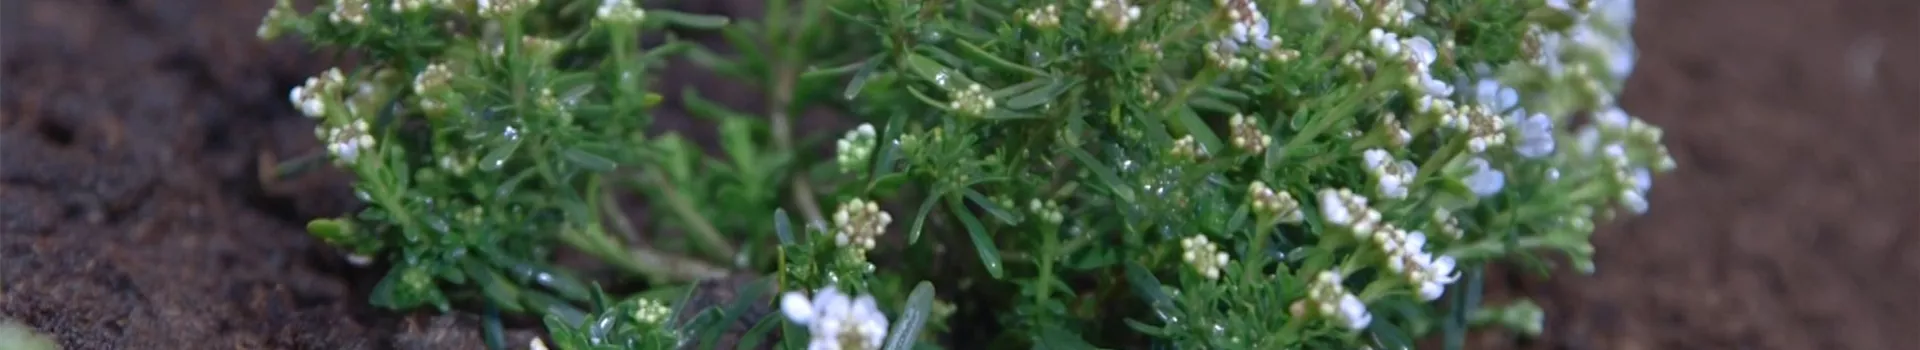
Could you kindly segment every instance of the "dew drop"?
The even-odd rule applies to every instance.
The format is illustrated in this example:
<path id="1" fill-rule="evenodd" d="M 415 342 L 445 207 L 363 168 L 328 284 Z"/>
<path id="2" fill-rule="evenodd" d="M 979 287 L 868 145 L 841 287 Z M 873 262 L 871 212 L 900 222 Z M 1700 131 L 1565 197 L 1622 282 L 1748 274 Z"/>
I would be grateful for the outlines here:
<path id="1" fill-rule="evenodd" d="M 520 138 L 520 134 L 516 127 L 510 126 L 506 126 L 502 132 L 502 136 L 509 140 L 517 140 Z"/>

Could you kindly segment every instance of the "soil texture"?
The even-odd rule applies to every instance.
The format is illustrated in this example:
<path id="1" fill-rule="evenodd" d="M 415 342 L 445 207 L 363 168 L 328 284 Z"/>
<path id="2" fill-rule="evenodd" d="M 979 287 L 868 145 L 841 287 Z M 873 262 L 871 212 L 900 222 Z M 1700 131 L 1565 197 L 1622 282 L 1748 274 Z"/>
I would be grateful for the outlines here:
<path id="1" fill-rule="evenodd" d="M 270 0 L 22 0 L 0 3 L 0 243 L 0 317 L 32 325 L 70 349 L 482 349 L 473 315 L 396 314 L 367 308 L 363 295 L 379 275 L 348 265 L 301 229 L 307 219 L 338 215 L 355 208 L 343 174 L 324 170 L 296 181 L 261 185 L 258 167 L 318 149 L 311 123 L 288 107 L 285 92 L 330 63 L 298 42 L 262 43 L 253 33 Z M 1533 340 L 1483 333 L 1472 348 L 1624 349 L 1903 349 L 1920 342 L 1920 253 L 1920 192 L 1920 84 L 1920 2 L 1904 0 L 1697 0 L 1641 1 L 1636 32 L 1642 57 L 1622 99 L 1628 111 L 1662 127 L 1681 170 L 1656 179 L 1650 215 L 1620 220 L 1596 236 L 1598 274 L 1559 273 L 1551 282 L 1508 273 L 1491 280 L 1492 300 L 1531 297 L 1548 310 L 1547 334 Z M 669 85 L 700 87 L 704 91 L 748 91 L 749 87 L 693 73 L 672 72 Z M 760 11 L 749 1 L 712 1 L 684 5 L 689 12 L 750 15 Z M 691 131 L 696 140 L 712 136 L 683 117 L 662 116 L 663 127 Z M 731 106 L 761 106 L 758 95 L 707 95 Z M 811 114 L 800 123 L 812 129 L 839 129 L 844 124 Z M 521 330 L 509 342 L 522 345 L 531 333 Z"/>

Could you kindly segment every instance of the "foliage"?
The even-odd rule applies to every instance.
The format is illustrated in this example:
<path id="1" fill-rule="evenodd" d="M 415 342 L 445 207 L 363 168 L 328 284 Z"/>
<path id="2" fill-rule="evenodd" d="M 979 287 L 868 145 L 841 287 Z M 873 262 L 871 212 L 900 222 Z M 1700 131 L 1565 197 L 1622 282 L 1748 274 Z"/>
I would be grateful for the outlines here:
<path id="1" fill-rule="evenodd" d="M 1431 334 L 1457 349 L 1468 326 L 1500 325 L 1537 335 L 1541 310 L 1528 302 L 1485 308 L 1479 303 L 1483 266 L 1501 262 L 1549 271 L 1557 256 L 1590 273 L 1594 220 L 1644 211 L 1651 174 L 1673 169 L 1656 128 L 1630 117 L 1612 101 L 1632 63 L 1631 0 L 1401 0 L 769 1 L 765 18 L 741 21 L 638 7 L 622 0 L 334 0 L 303 16 L 283 0 L 267 17 L 263 37 L 289 30 L 318 44 L 356 49 L 370 61 L 351 73 L 327 71 L 291 93 L 296 107 L 315 119 L 334 163 L 354 172 L 366 210 L 353 217 L 314 221 L 311 231 L 355 255 L 391 266 L 372 300 L 396 309 L 470 301 L 509 312 L 543 315 L 559 349 L 650 349 L 695 344 L 747 310 L 741 303 L 669 316 L 664 298 L 636 296 L 613 301 L 574 274 L 548 265 L 557 250 L 570 247 L 647 280 L 651 291 L 737 272 L 768 272 L 777 277 L 782 315 L 755 323 L 745 341 L 786 348 L 837 349 L 976 347 L 1377 348 L 1404 348 Z M 725 76 L 761 82 L 768 110 L 746 111 L 682 93 L 682 105 L 718 128 L 722 155 L 710 156 L 677 135 L 646 136 L 650 109 L 663 98 L 648 91 L 648 71 L 680 55 Z M 831 160 L 813 156 L 809 139 L 797 139 L 794 112 L 825 108 L 868 121 L 838 139 Z M 611 198 L 622 185 L 646 194 L 672 235 L 640 235 Z M 637 34 L 665 28 L 719 33 L 728 51 L 676 41 L 642 49 Z"/>

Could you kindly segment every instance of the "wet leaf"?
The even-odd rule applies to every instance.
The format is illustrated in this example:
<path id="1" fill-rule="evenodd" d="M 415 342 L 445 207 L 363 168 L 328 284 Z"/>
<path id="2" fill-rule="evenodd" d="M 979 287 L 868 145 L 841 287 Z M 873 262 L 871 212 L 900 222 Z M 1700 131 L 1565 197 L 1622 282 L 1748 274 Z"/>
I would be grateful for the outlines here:
<path id="1" fill-rule="evenodd" d="M 796 238 L 792 231 L 792 227 L 790 218 L 787 212 L 782 208 L 776 208 L 774 215 L 775 232 L 782 246 L 793 246 L 797 244 Z"/>
<path id="2" fill-rule="evenodd" d="M 668 10 L 649 8 L 646 13 L 647 17 L 657 19 L 672 25 L 694 29 L 717 29 L 729 24 L 729 19 L 722 16 L 694 14 Z"/>
<path id="3" fill-rule="evenodd" d="M 974 189 L 968 188 L 962 190 L 963 195 L 995 218 L 1008 225 L 1017 225 L 1023 217 L 1018 213 L 1002 206 Z"/>
<path id="4" fill-rule="evenodd" d="M 918 339 L 922 327 L 932 315 L 935 289 L 930 282 L 924 281 L 918 283 L 908 297 L 904 307 L 888 336 L 883 349 L 888 350 L 910 350 Z"/>
<path id="5" fill-rule="evenodd" d="M 564 159 L 573 164 L 592 171 L 605 172 L 615 170 L 617 165 L 613 160 L 575 148 L 563 150 L 562 155 Z"/>
<path id="6" fill-rule="evenodd" d="M 1007 108 L 1016 109 L 1026 109 L 1040 106 L 1053 101 L 1057 97 L 1068 90 L 1073 84 L 1064 80 L 1049 79 L 1048 84 L 1014 97 L 1007 100 L 1005 104 Z"/>
<path id="7" fill-rule="evenodd" d="M 966 229 L 984 266 L 992 277 L 998 279 L 1003 277 L 1004 273 L 1000 256 L 995 243 L 977 217 L 966 208 L 959 196 L 947 196 L 947 204 L 956 217 Z"/>
<path id="8" fill-rule="evenodd" d="M 931 193 L 923 201 L 909 232 L 909 245 L 917 242 L 923 230 L 923 226 L 926 218 L 937 205 L 937 201 L 944 197 L 948 191 L 944 187 Z"/>
<path id="9" fill-rule="evenodd" d="M 881 56 L 877 55 L 866 60 L 861 64 L 848 83 L 842 94 L 843 98 L 847 100 L 853 100 L 864 88 L 869 79 L 871 79 L 882 63 Z"/>

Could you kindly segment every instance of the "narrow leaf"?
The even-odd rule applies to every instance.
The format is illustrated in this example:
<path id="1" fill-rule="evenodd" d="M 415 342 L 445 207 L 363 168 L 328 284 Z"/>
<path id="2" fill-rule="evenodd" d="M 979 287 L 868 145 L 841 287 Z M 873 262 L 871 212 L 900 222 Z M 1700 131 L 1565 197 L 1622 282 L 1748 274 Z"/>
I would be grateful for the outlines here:
<path id="1" fill-rule="evenodd" d="M 782 246 L 792 246 L 798 244 L 792 232 L 791 222 L 788 213 L 782 208 L 776 208 L 774 215 L 775 230 Z"/>
<path id="2" fill-rule="evenodd" d="M 1068 147 L 1063 150 L 1090 170 L 1103 182 L 1105 182 L 1110 191 L 1123 201 L 1130 202 L 1136 201 L 1131 188 L 1124 183 L 1112 169 L 1101 163 L 1085 151 L 1074 147 Z"/>
<path id="3" fill-rule="evenodd" d="M 1016 225 L 1022 220 L 1022 216 L 1018 213 L 1002 206 L 978 191 L 969 188 L 961 190 L 965 197 L 981 207 L 991 215 L 1005 224 L 1010 225 Z"/>
<path id="4" fill-rule="evenodd" d="M 867 82 L 873 75 L 881 63 L 881 56 L 877 55 L 862 63 L 851 79 L 846 87 L 843 91 L 843 98 L 847 100 L 853 100 L 862 90 Z"/>
<path id="5" fill-rule="evenodd" d="M 992 277 L 998 279 L 1003 277 L 1004 273 L 998 250 L 994 242 L 978 218 L 966 208 L 959 196 L 947 196 L 947 202 L 951 210 L 968 232 L 979 256 L 984 266 Z"/>
<path id="6" fill-rule="evenodd" d="M 918 339 L 920 331 L 932 313 L 935 289 L 930 282 L 922 281 L 917 284 L 908 297 L 906 305 L 890 333 L 883 349 L 888 350 L 910 350 Z"/>
<path id="7" fill-rule="evenodd" d="M 729 19 L 722 16 L 694 14 L 667 10 L 653 9 L 649 8 L 646 14 L 648 18 L 657 18 L 668 24 L 693 29 L 717 29 L 722 27 L 729 23 Z"/>
<path id="8" fill-rule="evenodd" d="M 909 232 L 909 244 L 917 243 L 917 241 L 921 235 L 924 223 L 926 218 L 936 206 L 936 201 L 945 196 L 947 192 L 944 187 L 931 193 L 922 203 Z"/>
<path id="9" fill-rule="evenodd" d="M 1051 80 L 1049 84 L 1014 97 L 1007 100 L 1006 107 L 1013 109 L 1024 109 L 1031 108 L 1043 105 L 1052 101 L 1062 93 L 1068 90 L 1073 84 L 1064 80 Z"/>
<path id="10" fill-rule="evenodd" d="M 577 166 L 594 171 L 603 172 L 614 170 L 617 166 L 615 162 L 607 158 L 577 149 L 567 149 L 562 152 L 563 158 Z"/>

